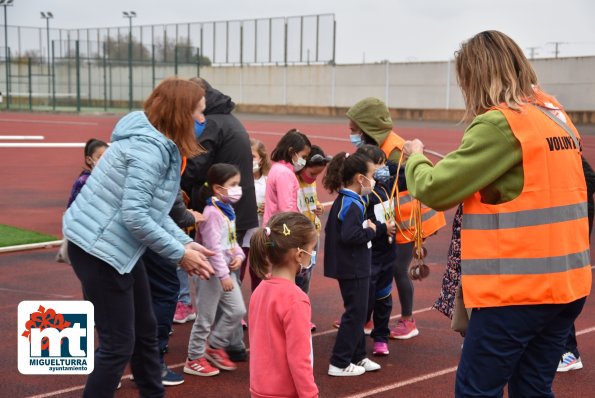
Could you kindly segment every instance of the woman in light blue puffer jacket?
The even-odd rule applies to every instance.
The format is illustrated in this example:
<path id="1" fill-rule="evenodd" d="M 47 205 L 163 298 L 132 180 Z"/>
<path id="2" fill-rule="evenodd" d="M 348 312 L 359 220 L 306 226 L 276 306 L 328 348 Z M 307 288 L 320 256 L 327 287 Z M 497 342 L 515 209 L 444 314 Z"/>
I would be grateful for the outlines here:
<path id="1" fill-rule="evenodd" d="M 81 281 L 84 297 L 94 304 L 96 329 L 99 337 L 99 347 L 95 354 L 95 369 L 89 376 L 83 397 L 111 397 L 116 389 L 125 367 L 129 361 L 141 396 L 146 397 L 159 397 L 164 395 L 161 379 L 155 319 L 151 305 L 151 296 L 145 268 L 141 256 L 147 247 L 159 255 L 179 265 L 189 273 L 208 278 L 213 272 L 205 256 L 213 254 L 193 241 L 178 228 L 169 215 L 180 185 L 181 156 L 197 156 L 202 150 L 195 141 L 193 114 L 200 111 L 199 103 L 205 92 L 195 83 L 171 77 L 162 82 L 145 101 L 144 112 L 132 112 L 118 121 L 111 138 L 111 144 L 78 196 L 66 213 L 63 220 L 64 237 L 69 241 L 68 251 L 75 273 Z"/>

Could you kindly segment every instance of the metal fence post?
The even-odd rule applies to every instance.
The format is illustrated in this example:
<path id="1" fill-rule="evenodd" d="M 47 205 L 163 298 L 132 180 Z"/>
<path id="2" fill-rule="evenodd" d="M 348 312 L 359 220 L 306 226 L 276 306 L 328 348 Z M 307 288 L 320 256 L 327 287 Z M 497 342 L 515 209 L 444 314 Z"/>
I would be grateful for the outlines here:
<path id="1" fill-rule="evenodd" d="M 107 111 L 108 102 L 107 93 L 107 67 L 106 46 L 104 42 L 103 48 L 104 46 L 103 57 L 103 72 L 104 92 L 104 110 Z"/>
<path id="2" fill-rule="evenodd" d="M 27 60 L 28 60 L 28 100 L 29 110 L 32 110 L 32 60 L 30 56 Z"/>
<path id="3" fill-rule="evenodd" d="M 52 74 L 51 79 L 52 77 L 52 109 L 55 110 L 56 108 L 56 86 L 55 82 L 56 78 L 55 71 L 55 43 L 54 39 L 51 43 L 51 52 Z"/>
<path id="4" fill-rule="evenodd" d="M 155 86 L 156 73 L 155 66 L 155 46 L 153 43 L 152 48 L 152 58 L 151 62 L 152 70 L 152 88 L 156 87 Z"/>
<path id="5" fill-rule="evenodd" d="M 196 52 L 197 60 L 197 76 L 200 76 L 200 69 L 201 59 L 200 48 L 201 47 L 197 48 L 197 54 Z"/>
<path id="6" fill-rule="evenodd" d="M 81 112 L 81 90 L 80 67 L 80 63 L 79 42 L 77 39 L 75 42 L 75 58 L 76 80 L 76 106 L 77 112 Z"/>
<path id="7" fill-rule="evenodd" d="M 178 76 L 178 47 L 176 44 L 174 47 L 174 75 Z"/>

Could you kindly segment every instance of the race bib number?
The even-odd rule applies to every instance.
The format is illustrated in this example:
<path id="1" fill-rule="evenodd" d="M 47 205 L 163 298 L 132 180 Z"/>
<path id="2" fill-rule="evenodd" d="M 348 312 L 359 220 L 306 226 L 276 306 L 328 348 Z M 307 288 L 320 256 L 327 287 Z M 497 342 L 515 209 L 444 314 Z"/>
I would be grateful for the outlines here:
<path id="1" fill-rule="evenodd" d="M 303 188 L 298 191 L 298 208 L 302 213 L 308 211 L 308 210 L 312 211 L 316 211 L 316 201 L 317 197 L 315 188 L 310 186 Z"/>
<path id="2" fill-rule="evenodd" d="M 388 200 L 384 202 L 379 203 L 374 206 L 374 213 L 377 221 L 383 224 L 385 224 L 393 218 L 393 212 L 394 200 Z"/>

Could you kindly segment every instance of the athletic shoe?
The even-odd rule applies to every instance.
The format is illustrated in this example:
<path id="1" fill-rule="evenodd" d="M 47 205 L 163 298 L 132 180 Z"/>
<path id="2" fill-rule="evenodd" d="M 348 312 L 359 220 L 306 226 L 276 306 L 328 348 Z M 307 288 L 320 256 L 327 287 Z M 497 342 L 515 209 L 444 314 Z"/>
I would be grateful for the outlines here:
<path id="1" fill-rule="evenodd" d="M 379 370 L 382 366 L 374 362 L 367 358 L 364 358 L 364 359 L 358 362 L 357 365 L 364 368 L 366 372 L 370 372 Z"/>
<path id="2" fill-rule="evenodd" d="M 248 359 L 248 355 L 246 350 L 244 349 L 232 349 L 226 348 L 225 351 L 228 356 L 229 359 L 234 362 L 243 362 L 247 360 Z"/>
<path id="3" fill-rule="evenodd" d="M 385 356 L 389 355 L 389 352 L 387 343 L 383 342 L 374 342 L 373 349 L 373 355 L 378 356 Z"/>
<path id="4" fill-rule="evenodd" d="M 116 388 L 118 390 L 121 388 L 122 384 L 123 383 L 119 382 Z"/>
<path id="5" fill-rule="evenodd" d="M 183 383 L 184 383 L 184 379 L 182 375 L 174 372 L 170 369 L 164 364 L 162 366 L 162 371 L 161 375 L 162 379 L 162 384 L 165 386 L 172 386 L 179 385 Z"/>
<path id="6" fill-rule="evenodd" d="M 332 325 L 334 328 L 339 329 L 340 327 L 340 320 L 335 320 Z"/>
<path id="7" fill-rule="evenodd" d="M 215 368 L 209 363 L 205 357 L 201 357 L 194 360 L 187 359 L 184 367 L 183 372 L 188 374 L 202 376 L 212 376 L 216 375 L 220 373 L 219 369 Z"/>
<path id="8" fill-rule="evenodd" d="M 357 376 L 361 375 L 365 373 L 365 368 L 351 363 L 345 368 L 340 368 L 330 364 L 328 371 L 328 375 L 333 376 L 341 377 L 350 376 Z"/>
<path id="9" fill-rule="evenodd" d="M 390 335 L 390 339 L 399 339 L 404 340 L 409 339 L 418 335 L 419 335 L 419 331 L 416 327 L 416 323 L 414 319 L 410 320 L 399 319 L 395 328 L 391 330 Z"/>
<path id="10" fill-rule="evenodd" d="M 315 324 L 311 322 L 311 332 L 315 331 L 317 328 L 316 324 Z"/>
<path id="11" fill-rule="evenodd" d="M 567 352 L 562 355 L 562 357 L 557 368 L 557 372 L 565 372 L 573 370 L 578 370 L 583 368 L 583 364 L 579 356 L 578 358 L 571 352 Z"/>
<path id="12" fill-rule="evenodd" d="M 185 323 L 189 321 L 194 321 L 196 318 L 196 314 L 192 305 L 190 304 L 187 305 L 181 302 L 177 302 L 176 311 L 174 317 L 173 322 L 181 324 Z"/>
<path id="13" fill-rule="evenodd" d="M 365 335 L 370 335 L 374 327 L 373 322 L 374 321 L 370 320 L 364 326 L 364 331 Z"/>
<path id="14" fill-rule="evenodd" d="M 248 327 L 247 322 L 243 319 L 242 318 L 241 322 L 242 327 L 245 331 Z"/>
<path id="15" fill-rule="evenodd" d="M 237 369 L 237 367 L 233 361 L 231 361 L 224 349 L 216 349 L 208 347 L 206 350 L 205 357 L 215 366 L 220 369 L 231 371 Z"/>

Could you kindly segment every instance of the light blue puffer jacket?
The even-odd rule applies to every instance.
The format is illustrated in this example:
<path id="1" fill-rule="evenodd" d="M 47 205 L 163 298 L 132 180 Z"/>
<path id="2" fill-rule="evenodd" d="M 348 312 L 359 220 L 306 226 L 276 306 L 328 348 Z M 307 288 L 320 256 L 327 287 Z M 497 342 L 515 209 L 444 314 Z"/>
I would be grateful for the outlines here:
<path id="1" fill-rule="evenodd" d="M 192 241 L 168 216 L 180 187 L 181 156 L 175 144 L 152 126 L 144 113 L 139 111 L 128 114 L 117 123 L 111 137 L 111 143 L 74 202 L 63 217 L 63 231 L 65 238 L 77 245 L 88 253 L 112 265 L 120 274 L 129 273 L 147 247 L 174 263 L 178 263 L 184 255 L 184 245 Z"/>

